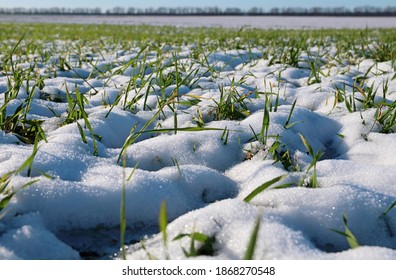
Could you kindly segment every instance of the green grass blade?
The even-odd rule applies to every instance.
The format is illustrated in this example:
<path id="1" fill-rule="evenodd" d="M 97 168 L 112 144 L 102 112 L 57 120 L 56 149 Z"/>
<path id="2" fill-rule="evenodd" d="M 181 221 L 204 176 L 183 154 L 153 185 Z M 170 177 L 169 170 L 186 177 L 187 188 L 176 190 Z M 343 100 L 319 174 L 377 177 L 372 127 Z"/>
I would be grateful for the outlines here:
<path id="1" fill-rule="evenodd" d="M 81 136 L 81 140 L 86 144 L 87 144 L 87 142 L 85 134 L 83 130 L 83 129 L 79 123 L 80 122 L 76 122 Z"/>
<path id="2" fill-rule="evenodd" d="M 126 156 L 124 156 L 123 161 L 123 179 L 121 196 L 120 211 L 120 243 L 121 255 L 123 260 L 126 260 L 125 236 L 126 230 L 126 170 L 125 172 L 126 166 Z"/>
<path id="3" fill-rule="evenodd" d="M 91 135 L 93 143 L 93 147 L 94 151 L 93 152 L 94 156 L 98 156 L 98 150 L 96 137 L 93 131 L 93 129 L 89 120 L 86 112 L 84 106 L 84 98 L 80 92 L 76 84 L 76 96 L 77 104 L 80 110 L 81 110 L 82 116 L 84 120 L 85 124 L 89 131 Z"/>
<path id="4" fill-rule="evenodd" d="M 270 116 L 268 106 L 269 101 L 267 97 L 266 96 L 266 101 L 264 109 L 263 119 L 262 122 L 262 127 L 260 133 L 260 139 L 261 143 L 265 145 L 267 140 L 267 136 L 269 128 L 270 122 Z"/>
<path id="5" fill-rule="evenodd" d="M 139 162 L 137 162 L 133 168 L 133 169 L 127 179 L 127 181 L 130 181 L 138 166 Z"/>
<path id="6" fill-rule="evenodd" d="M 2 211 L 7 205 L 13 196 L 14 196 L 15 192 L 13 192 L 9 194 L 2 198 L 0 202 L 0 211 Z"/>
<path id="7" fill-rule="evenodd" d="M 247 248 L 243 259 L 246 260 L 252 260 L 254 255 L 256 245 L 257 241 L 258 233 L 260 228 L 262 215 L 259 215 L 256 220 L 255 226 L 252 232 Z"/>
<path id="8" fill-rule="evenodd" d="M 17 174 L 21 172 L 26 168 L 28 168 L 28 176 L 30 176 L 30 172 L 32 167 L 33 161 L 37 153 L 38 149 L 38 137 L 36 137 L 35 142 L 32 153 L 25 161 L 15 172 L 15 174 Z"/>
<path id="9" fill-rule="evenodd" d="M 385 217 L 396 205 L 396 201 L 394 201 L 381 215 L 380 217 Z"/>
<path id="10" fill-rule="evenodd" d="M 275 178 L 271 180 L 266 182 L 255 189 L 247 196 L 246 196 L 244 200 L 245 202 L 249 202 L 255 197 L 262 192 L 268 188 L 272 185 L 278 182 L 283 179 L 288 175 L 286 174 Z"/>
<path id="11" fill-rule="evenodd" d="M 294 123 L 289 125 L 289 123 L 291 119 L 293 113 L 297 100 L 297 98 L 296 98 L 293 103 L 290 111 L 286 122 L 284 126 L 287 129 L 293 126 L 293 125 L 297 123 Z"/>
<path id="12" fill-rule="evenodd" d="M 159 218 L 159 225 L 160 231 L 162 234 L 162 238 L 165 249 L 166 257 L 166 259 L 169 259 L 169 256 L 167 248 L 168 244 L 167 227 L 168 223 L 167 216 L 167 207 L 166 202 L 167 201 L 163 200 L 160 207 Z"/>
<path id="13" fill-rule="evenodd" d="M 345 213 L 344 212 L 343 219 L 344 227 L 344 231 L 340 231 L 335 229 L 332 229 L 330 230 L 346 238 L 350 248 L 353 249 L 359 247 L 360 245 L 358 241 L 354 235 L 348 227 L 347 222 L 347 218 Z"/>
<path id="14" fill-rule="evenodd" d="M 273 188 L 274 189 L 281 189 L 288 188 L 292 186 L 294 186 L 297 184 L 295 183 L 285 183 L 287 184 L 282 184 Z"/>
<path id="15" fill-rule="evenodd" d="M 301 139 L 309 154 L 313 159 L 315 156 L 315 155 L 311 146 L 307 139 L 301 134 L 299 132 L 299 135 Z"/>
<path id="16" fill-rule="evenodd" d="M 316 168 L 314 168 L 312 173 L 310 179 L 309 183 L 311 188 L 318 188 L 319 186 L 319 184 L 317 178 Z"/>
<path id="17" fill-rule="evenodd" d="M 345 213 L 344 212 L 343 219 L 344 225 L 345 231 L 344 231 L 347 237 L 347 241 L 351 249 L 353 249 L 359 247 L 360 245 L 358 241 L 354 235 L 350 230 L 348 227 L 347 222 L 347 218 Z"/>

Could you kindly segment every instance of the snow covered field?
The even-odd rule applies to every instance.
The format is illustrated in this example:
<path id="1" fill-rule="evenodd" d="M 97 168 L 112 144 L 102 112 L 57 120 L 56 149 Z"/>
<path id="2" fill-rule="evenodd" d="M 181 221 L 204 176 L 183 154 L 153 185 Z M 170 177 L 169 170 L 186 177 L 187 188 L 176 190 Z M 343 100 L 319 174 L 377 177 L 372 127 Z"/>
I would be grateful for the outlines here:
<path id="1" fill-rule="evenodd" d="M 266 41 L 249 42 L 243 35 L 218 42 L 208 33 L 192 34 L 201 40 L 170 44 L 153 41 L 124 43 L 104 38 L 95 41 L 73 40 L 38 40 L 32 45 L 28 34 L 23 40 L 2 39 L 0 55 L 0 210 L 0 259 L 52 259 L 119 258 L 120 232 L 125 233 L 126 257 L 132 259 L 159 258 L 240 259 L 252 254 L 254 259 L 396 259 L 396 211 L 393 207 L 396 200 L 396 70 L 395 44 L 386 42 L 377 30 L 366 34 L 360 30 L 358 35 L 321 36 L 295 33 L 294 37 L 281 33 Z M 255 234 L 254 250 L 249 252 L 248 247 Z"/>
<path id="2" fill-rule="evenodd" d="M 296 29 L 347 28 L 353 29 L 372 28 L 396 28 L 396 19 L 392 17 L 324 17 L 276 16 L 222 16 L 218 17 L 214 16 L 120 16 L 57 16 L 43 16 L 25 15 L 21 16 L 17 15 L 0 15 L 0 22 L 40 23 L 67 23 L 90 24 L 104 24 L 137 25 L 145 24 L 146 25 L 170 25 L 182 27 L 197 27 L 201 26 L 210 27 L 225 27 L 238 28 L 246 26 L 265 29 Z"/>

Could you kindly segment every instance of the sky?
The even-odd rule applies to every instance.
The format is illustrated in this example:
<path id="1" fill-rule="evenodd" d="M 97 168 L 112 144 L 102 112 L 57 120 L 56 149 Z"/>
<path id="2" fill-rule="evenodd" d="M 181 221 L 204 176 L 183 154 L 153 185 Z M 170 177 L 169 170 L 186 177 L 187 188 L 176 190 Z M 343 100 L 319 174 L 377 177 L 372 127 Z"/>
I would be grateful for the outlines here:
<path id="1" fill-rule="evenodd" d="M 47 0 L 12 0 L 0 0 L 0 7 L 4 8 L 19 7 L 23 7 L 27 8 L 34 7 L 38 8 L 59 7 L 73 8 L 80 7 L 99 7 L 103 9 L 108 9 L 116 6 L 141 8 L 166 6 L 164 7 L 177 7 L 181 6 L 198 7 L 217 6 L 222 8 L 229 7 L 238 7 L 242 9 L 248 9 L 255 6 L 267 9 L 274 7 L 305 7 L 307 8 L 316 6 L 329 7 L 336 7 L 343 6 L 349 8 L 368 5 L 377 7 L 396 6 L 395 0 L 379 0 L 375 1 L 371 0 L 351 0 L 347 1 L 343 0 L 334 0 L 323 3 L 323 0 L 280 0 L 276 1 L 270 0 L 228 0 L 224 1 L 218 0 L 203 0 L 195 1 L 175 0 L 168 0 L 164 1 L 156 0 L 147 0 L 143 1 L 139 0 L 132 1 L 124 0 L 115 0 L 111 1 L 105 0 L 72 0 L 57 2 L 59 1 Z"/>

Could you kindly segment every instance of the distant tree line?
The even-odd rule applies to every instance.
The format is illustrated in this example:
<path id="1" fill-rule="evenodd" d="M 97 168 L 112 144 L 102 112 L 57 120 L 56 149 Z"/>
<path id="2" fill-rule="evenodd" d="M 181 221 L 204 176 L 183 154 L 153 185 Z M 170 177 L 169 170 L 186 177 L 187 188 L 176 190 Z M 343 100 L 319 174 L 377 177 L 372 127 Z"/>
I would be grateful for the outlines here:
<path id="1" fill-rule="evenodd" d="M 100 8 L 61 8 L 57 7 L 45 8 L 24 8 L 20 7 L 12 8 L 0 8 L 0 14 L 15 15 L 138 15 L 195 15 L 199 16 L 206 15 L 214 15 L 218 16 L 225 15 L 244 15 L 249 16 L 254 15 L 258 16 L 262 15 L 283 16 L 281 15 L 310 16 L 396 16 L 396 6 L 383 8 L 368 6 L 363 6 L 350 9 L 343 7 L 323 7 L 301 8 L 296 7 L 282 8 L 273 8 L 268 10 L 258 7 L 254 7 L 247 10 L 243 10 L 239 8 L 232 8 L 206 7 L 202 8 L 196 7 L 179 7 L 171 8 L 167 7 L 151 8 L 133 8 L 116 7 L 104 11 Z"/>

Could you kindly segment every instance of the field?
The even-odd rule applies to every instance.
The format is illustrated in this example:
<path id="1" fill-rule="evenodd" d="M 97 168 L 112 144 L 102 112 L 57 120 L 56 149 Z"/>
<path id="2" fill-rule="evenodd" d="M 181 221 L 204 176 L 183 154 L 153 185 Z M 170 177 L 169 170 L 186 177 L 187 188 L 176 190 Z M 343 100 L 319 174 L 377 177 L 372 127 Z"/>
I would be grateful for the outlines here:
<path id="1" fill-rule="evenodd" d="M 104 15 L 100 16 L 56 15 L 1 15 L 0 22 L 39 23 L 52 23 L 57 24 L 61 23 L 96 24 L 129 25 L 179 26 L 180 27 L 213 27 L 240 28 L 246 26 L 263 29 L 341 29 L 345 28 L 352 29 L 375 28 L 395 28 L 395 22 L 393 17 L 358 17 L 310 16 L 306 17 L 296 16 L 118 16 Z"/>
<path id="2" fill-rule="evenodd" d="M 0 259 L 356 259 L 396 259 L 396 133 L 396 29 L 320 30 L 263 30 L 251 28 L 188 28 L 144 26 L 13 24 L 1 23 L 0 31 Z"/>

